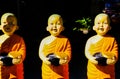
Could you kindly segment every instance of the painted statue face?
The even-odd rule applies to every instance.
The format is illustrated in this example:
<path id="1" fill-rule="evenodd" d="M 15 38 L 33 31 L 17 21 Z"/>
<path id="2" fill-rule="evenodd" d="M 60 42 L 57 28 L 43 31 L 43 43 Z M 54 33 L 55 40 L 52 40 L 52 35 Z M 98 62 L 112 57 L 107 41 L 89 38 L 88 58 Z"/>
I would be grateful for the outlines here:
<path id="1" fill-rule="evenodd" d="M 93 28 L 93 30 L 95 30 L 98 35 L 104 35 L 111 29 L 110 25 L 110 21 L 108 17 L 108 15 L 104 14 L 98 14 L 100 15 L 96 16 Z"/>
<path id="2" fill-rule="evenodd" d="M 1 30 L 2 30 L 4 34 L 8 35 L 12 35 L 16 30 L 18 26 L 17 25 L 16 17 L 13 15 L 8 13 L 8 14 L 3 15 L 1 19 Z"/>
<path id="3" fill-rule="evenodd" d="M 52 14 L 48 20 L 48 24 L 47 29 L 50 33 L 50 34 L 54 36 L 58 36 L 61 32 L 62 30 L 63 32 L 63 23 L 61 17 L 58 15 L 54 14 L 53 16 Z"/>

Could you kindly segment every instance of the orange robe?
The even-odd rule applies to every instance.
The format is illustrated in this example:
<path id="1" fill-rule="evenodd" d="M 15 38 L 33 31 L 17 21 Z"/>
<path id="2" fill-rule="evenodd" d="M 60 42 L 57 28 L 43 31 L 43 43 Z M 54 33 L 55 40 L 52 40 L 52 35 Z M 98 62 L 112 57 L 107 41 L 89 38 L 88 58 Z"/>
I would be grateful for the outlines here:
<path id="1" fill-rule="evenodd" d="M 62 36 L 57 38 L 51 43 L 46 45 L 44 45 L 43 50 L 45 56 L 49 54 L 50 53 L 55 53 L 57 55 L 62 57 L 63 54 L 63 57 L 65 53 L 69 58 L 69 62 L 71 58 L 71 47 L 70 43 L 68 39 Z M 57 66 L 49 65 L 45 65 L 47 64 L 42 63 L 42 79 L 69 79 L 69 65 L 68 64 Z"/>
<path id="2" fill-rule="evenodd" d="M 4 52 L 7 53 L 11 53 L 11 54 L 13 57 L 17 55 L 22 55 L 22 60 L 20 64 L 9 66 L 0 66 L 0 79 L 24 79 L 23 63 L 23 61 L 25 58 L 26 54 L 24 53 L 26 53 L 26 49 L 25 44 L 23 38 L 19 36 L 14 34 L 14 35 L 11 36 L 7 39 L 1 44 L 0 45 L 1 46 L 0 49 L 0 53 Z"/>
<path id="3" fill-rule="evenodd" d="M 94 53 L 99 52 L 103 53 L 107 55 L 108 54 L 114 54 L 118 60 L 118 46 L 116 41 L 115 38 L 107 36 L 108 37 L 105 37 L 96 43 L 95 44 L 91 44 L 90 49 L 89 47 L 89 51 L 93 56 Z M 88 70 L 87 73 L 88 79 L 105 79 L 106 78 L 115 79 L 115 65 L 110 65 L 104 66 L 96 65 L 92 63 L 88 60 L 88 64 L 87 69 Z"/>

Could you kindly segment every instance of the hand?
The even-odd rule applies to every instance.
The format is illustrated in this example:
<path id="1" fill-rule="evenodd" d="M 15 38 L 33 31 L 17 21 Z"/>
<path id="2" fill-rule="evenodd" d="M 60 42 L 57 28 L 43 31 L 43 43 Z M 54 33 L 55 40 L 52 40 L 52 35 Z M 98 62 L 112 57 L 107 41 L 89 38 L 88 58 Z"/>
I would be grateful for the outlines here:
<path id="1" fill-rule="evenodd" d="M 43 63 L 48 64 L 46 65 L 51 65 L 51 61 L 50 63 L 49 58 L 45 58 L 44 60 L 43 58 Z"/>
<path id="2" fill-rule="evenodd" d="M 117 63 L 116 62 L 116 58 L 114 57 L 110 58 L 107 59 L 107 64 L 110 65 Z"/>
<path id="3" fill-rule="evenodd" d="M 0 66 L 3 66 L 3 61 L 1 61 L 2 57 L 0 57 Z"/>
<path id="4" fill-rule="evenodd" d="M 19 64 L 21 62 L 22 58 L 21 54 L 20 56 L 19 56 L 15 58 L 13 58 L 12 63 L 15 64 Z"/>
<path id="5" fill-rule="evenodd" d="M 65 59 L 61 58 L 59 62 L 61 65 L 69 63 L 68 62 L 68 57 L 63 58 Z"/>
<path id="6" fill-rule="evenodd" d="M 2 66 L 3 65 L 3 61 L 0 60 L 0 66 Z"/>
<path id="7" fill-rule="evenodd" d="M 94 64 L 98 64 L 98 60 L 97 62 L 96 57 L 93 57 L 89 59 L 91 63 L 92 62 Z"/>
<path id="8" fill-rule="evenodd" d="M 62 65 L 67 63 L 67 60 L 61 59 L 60 59 L 59 63 Z"/>

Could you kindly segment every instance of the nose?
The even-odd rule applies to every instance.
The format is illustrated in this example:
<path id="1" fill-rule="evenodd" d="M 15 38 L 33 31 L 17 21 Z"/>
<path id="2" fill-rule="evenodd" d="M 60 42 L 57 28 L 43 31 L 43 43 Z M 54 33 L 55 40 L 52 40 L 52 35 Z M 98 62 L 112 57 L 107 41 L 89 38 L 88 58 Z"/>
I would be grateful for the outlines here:
<path id="1" fill-rule="evenodd" d="M 100 23 L 100 27 L 103 27 L 103 23 Z"/>
<path id="2" fill-rule="evenodd" d="M 9 22 L 8 25 L 10 26 L 14 26 L 13 22 Z"/>
<path id="3" fill-rule="evenodd" d="M 54 24 L 53 27 L 56 28 L 57 28 L 57 24 Z"/>

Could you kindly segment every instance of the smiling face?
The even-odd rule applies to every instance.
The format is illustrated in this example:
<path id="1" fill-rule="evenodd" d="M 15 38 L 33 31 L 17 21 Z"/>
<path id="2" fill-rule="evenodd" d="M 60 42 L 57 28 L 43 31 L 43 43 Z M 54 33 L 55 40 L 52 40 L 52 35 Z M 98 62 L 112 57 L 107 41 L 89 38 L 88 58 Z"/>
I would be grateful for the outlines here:
<path id="1" fill-rule="evenodd" d="M 15 16 L 14 15 L 10 13 L 8 13 L 4 14 L 1 18 L 1 26 L 0 27 L 4 34 L 8 35 L 12 35 L 17 29 L 18 28 L 17 24 L 17 20 Z"/>
<path id="2" fill-rule="evenodd" d="M 104 35 L 111 29 L 110 24 L 110 20 L 108 15 L 106 14 L 100 14 L 96 16 L 94 23 L 93 30 L 95 30 L 98 35 Z"/>
<path id="3" fill-rule="evenodd" d="M 47 32 L 48 31 L 49 31 L 51 35 L 56 36 L 58 36 L 61 32 L 62 30 L 63 32 L 64 27 L 63 26 L 63 22 L 61 16 L 57 14 L 54 14 L 50 16 L 48 20 Z"/>

